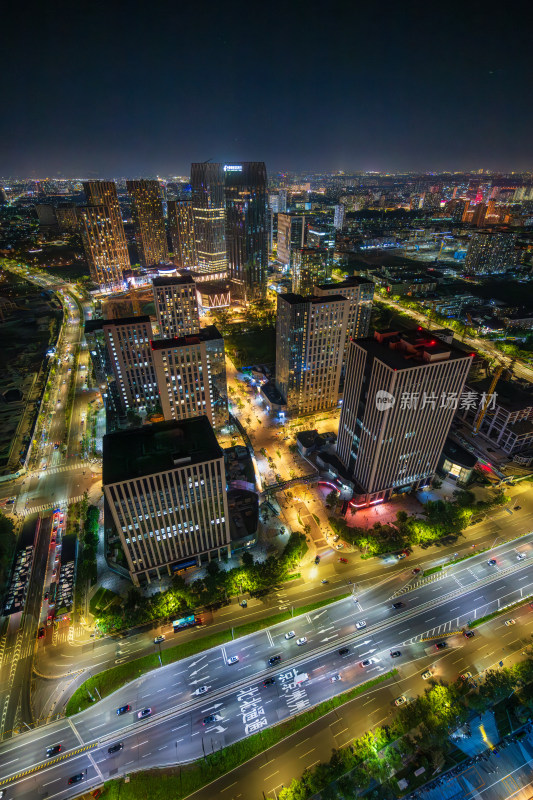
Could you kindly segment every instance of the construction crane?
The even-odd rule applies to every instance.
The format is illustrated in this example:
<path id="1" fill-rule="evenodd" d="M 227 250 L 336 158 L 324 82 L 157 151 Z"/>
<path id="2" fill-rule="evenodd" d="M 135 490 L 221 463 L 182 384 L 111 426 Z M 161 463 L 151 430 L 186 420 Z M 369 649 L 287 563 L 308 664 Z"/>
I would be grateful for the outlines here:
<path id="1" fill-rule="evenodd" d="M 499 361 L 498 365 L 494 373 L 480 413 L 473 431 L 474 436 L 478 433 L 485 416 L 495 390 L 497 384 L 503 372 L 507 369 L 511 377 L 513 368 L 517 358 L 512 358 L 507 362 L 503 361 Z"/>

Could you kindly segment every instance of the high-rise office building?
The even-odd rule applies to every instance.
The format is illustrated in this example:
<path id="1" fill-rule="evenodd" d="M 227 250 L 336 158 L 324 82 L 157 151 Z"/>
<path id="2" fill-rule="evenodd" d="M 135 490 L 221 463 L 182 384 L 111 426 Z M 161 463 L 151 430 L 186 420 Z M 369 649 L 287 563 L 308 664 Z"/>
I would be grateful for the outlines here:
<path id="1" fill-rule="evenodd" d="M 168 261 L 168 249 L 160 185 L 157 180 L 143 180 L 128 180 L 126 184 L 132 203 L 132 210 L 135 227 L 135 233 L 139 259 L 142 266 L 151 266 Z"/>
<path id="2" fill-rule="evenodd" d="M 153 283 L 155 307 L 161 338 L 172 338 L 195 334 L 199 332 L 200 326 L 196 286 L 193 278 L 189 275 L 178 277 L 174 276 L 154 278 Z"/>
<path id="3" fill-rule="evenodd" d="M 367 337 L 369 333 L 374 292 L 375 286 L 374 282 L 366 278 L 356 276 L 352 276 L 340 282 L 321 284 L 314 287 L 313 294 L 323 297 L 339 294 L 347 298 L 349 302 L 346 334 L 344 352 L 339 390 L 343 391 L 345 378 L 349 343 L 351 338 L 355 339 Z"/>
<path id="4" fill-rule="evenodd" d="M 278 213 L 286 213 L 287 209 L 287 189 L 280 189 L 278 195 L 279 198 L 278 203 Z"/>
<path id="5" fill-rule="evenodd" d="M 101 230 L 106 240 L 100 245 L 96 245 L 96 252 L 100 251 L 101 265 L 107 252 L 114 260 L 108 263 L 105 272 L 114 272 L 119 275 L 119 284 L 122 280 L 122 272 L 131 267 L 128 249 L 118 197 L 116 185 L 113 181 L 88 181 L 83 183 L 88 206 L 104 206 L 106 210 L 104 215 L 106 219 L 105 225 L 95 225 L 95 215 L 87 215 L 92 218 L 93 236 L 97 237 Z M 91 253 L 87 251 L 87 238 L 83 236 L 83 225 L 81 231 L 89 263 L 91 267 Z M 107 243 L 112 240 L 112 245 Z"/>
<path id="6" fill-rule="evenodd" d="M 157 381 L 153 364 L 151 346 L 152 330 L 149 316 L 137 316 L 103 321 L 103 326 L 118 394 L 123 411 L 155 409 L 159 404 L 159 395 Z"/>
<path id="7" fill-rule="evenodd" d="M 207 417 L 202 416 L 180 421 L 167 421 L 109 434 L 104 437 L 102 481 L 107 505 L 124 552 L 132 581 L 137 585 L 213 559 L 230 552 L 230 534 L 223 454 Z"/>
<path id="8" fill-rule="evenodd" d="M 266 288 L 266 279 L 268 263 L 267 175 L 264 162 L 241 162 L 232 164 L 224 165 L 225 186 L 226 235 L 228 274 L 238 293 L 245 300 L 262 296 Z"/>
<path id="9" fill-rule="evenodd" d="M 116 226 L 110 212 L 109 206 L 101 205 L 92 205 L 79 208 L 78 213 L 79 227 L 82 241 L 92 280 L 102 289 L 115 289 L 122 286 L 123 276 L 123 270 L 130 268 L 129 256 L 116 237 Z"/>
<path id="10" fill-rule="evenodd" d="M 335 230 L 343 231 L 342 230 L 344 226 L 345 212 L 345 208 L 344 204 L 340 203 L 334 206 L 334 226 Z"/>
<path id="11" fill-rule="evenodd" d="M 465 272 L 472 274 L 489 274 L 503 272 L 515 264 L 514 248 L 515 248 L 516 235 L 512 233 L 495 231 L 481 231 L 473 234 L 469 244 L 465 260 Z"/>
<path id="12" fill-rule="evenodd" d="M 196 241 L 197 265 L 198 270 L 204 272 L 219 272 L 227 269 L 227 260 L 225 236 L 225 217 L 224 176 L 223 165 L 218 163 L 192 163 L 191 168 L 191 180 L 194 226 Z"/>
<path id="13" fill-rule="evenodd" d="M 218 430 L 228 422 L 227 390 L 224 343 L 223 338 L 215 326 L 208 326 L 201 329 L 197 334 L 175 338 L 152 341 L 152 353 L 159 390 L 162 411 L 166 420 L 174 419 L 178 420 L 200 415 L 206 414 L 212 426 Z"/>
<path id="14" fill-rule="evenodd" d="M 349 301 L 341 295 L 332 295 L 327 297 L 303 296 L 287 292 L 277 296 L 276 343 L 276 387 L 284 399 L 289 414 L 305 414 L 336 407 L 339 397 L 339 385 L 348 317 Z"/>
<path id="15" fill-rule="evenodd" d="M 301 249 L 294 249 L 292 253 L 292 291 L 297 294 L 310 294 L 315 284 L 326 281 L 331 277 L 332 261 L 328 250 L 321 248 L 305 248 Z"/>
<path id="16" fill-rule="evenodd" d="M 292 262 L 291 255 L 293 251 L 301 249 L 305 247 L 306 218 L 302 215 L 279 213 L 277 218 L 278 222 L 277 245 L 277 260 L 285 267 L 291 266 Z"/>
<path id="17" fill-rule="evenodd" d="M 470 355 L 434 337 L 433 333 L 420 329 L 404 333 L 393 332 L 375 333 L 374 338 L 351 340 L 348 349 L 348 364 L 339 429 L 337 454 L 356 483 L 355 503 L 362 506 L 377 500 L 387 499 L 393 493 L 418 488 L 427 484 L 434 474 L 459 401 L 472 360 Z"/>
<path id="18" fill-rule="evenodd" d="M 168 217 L 169 229 L 174 256 L 178 261 L 181 268 L 196 269 L 198 264 L 198 259 L 196 247 L 193 206 L 192 201 L 169 201 L 167 206 L 168 208 Z"/>

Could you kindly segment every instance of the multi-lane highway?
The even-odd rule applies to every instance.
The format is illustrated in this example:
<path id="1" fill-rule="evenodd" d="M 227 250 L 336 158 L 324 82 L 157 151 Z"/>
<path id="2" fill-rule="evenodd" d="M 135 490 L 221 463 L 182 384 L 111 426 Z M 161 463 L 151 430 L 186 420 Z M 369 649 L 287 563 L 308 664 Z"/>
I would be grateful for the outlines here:
<path id="1" fill-rule="evenodd" d="M 62 720 L 22 736 L 0 748 L 0 772 L 7 776 L 38 767 L 9 786 L 12 797 L 32 797 L 41 787 L 51 795 L 69 796 L 68 777 L 87 769 L 86 779 L 92 786 L 109 775 L 155 765 L 189 761 L 246 736 L 348 688 L 397 666 L 400 682 L 405 675 L 418 676 L 429 667 L 437 678 L 444 674 L 441 664 L 447 661 L 458 674 L 466 669 L 475 674 L 512 655 L 515 626 L 501 626 L 510 639 L 491 641 L 492 647 L 479 647 L 486 634 L 479 628 L 473 640 L 460 635 L 446 636 L 472 619 L 527 596 L 533 589 L 533 546 L 530 540 L 515 547 L 506 545 L 491 554 L 497 564 L 489 565 L 483 554 L 452 568 L 446 576 L 398 596 L 386 582 L 330 606 L 152 672 L 69 720 Z M 62 752 L 77 751 L 71 756 L 42 771 L 46 747 L 61 743 Z M 123 749 L 112 755 L 107 750 L 114 742 L 123 742 Z M 136 719 L 139 711 L 148 707 L 153 710 L 147 719 Z M 279 654 L 282 662 L 269 667 L 268 659 Z M 209 690 L 199 698 L 192 693 L 203 685 Z M 130 704 L 128 712 L 117 716 L 116 709 Z M 448 643 L 444 650 L 436 650 L 437 640 Z M 274 677 L 274 684 L 264 686 L 265 678 Z M 390 692 L 405 693 L 403 684 Z M 239 658 L 234 664 L 226 663 L 233 655 Z M 300 637 L 306 637 L 306 644 L 296 644 Z M 288 640 L 286 636 L 292 629 L 296 635 Z M 404 604 L 398 608 L 391 607 L 396 601 Z M 203 722 L 212 713 L 217 718 Z M 297 675 L 308 676 L 298 683 Z M 82 746 L 92 749 L 77 752 Z"/>

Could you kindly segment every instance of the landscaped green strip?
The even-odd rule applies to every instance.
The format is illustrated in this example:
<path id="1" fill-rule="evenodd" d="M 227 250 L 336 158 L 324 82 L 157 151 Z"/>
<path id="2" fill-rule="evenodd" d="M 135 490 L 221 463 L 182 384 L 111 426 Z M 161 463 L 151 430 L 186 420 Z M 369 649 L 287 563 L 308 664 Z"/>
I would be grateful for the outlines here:
<path id="1" fill-rule="evenodd" d="M 393 670 L 321 703 L 308 711 L 300 714 L 233 744 L 189 766 L 176 770 L 171 775 L 158 772 L 156 781 L 153 773 L 133 773 L 127 785 L 122 779 L 105 783 L 106 800 L 144 800 L 148 797 L 152 800 L 167 800 L 171 797 L 175 800 L 179 800 L 207 785 L 269 748 L 335 709 L 392 677 L 398 672 Z"/>
<path id="2" fill-rule="evenodd" d="M 506 615 L 514 609 L 522 606 L 533 600 L 533 594 L 513 604 L 472 621 L 468 622 L 468 627 L 471 628 L 476 627 L 492 619 L 502 615 Z"/>
<path id="3" fill-rule="evenodd" d="M 423 577 L 426 577 L 432 574 L 442 571 L 444 565 L 440 565 L 423 571 Z"/>
<path id="4" fill-rule="evenodd" d="M 68 702 L 65 713 L 69 716 L 85 709 L 98 700 L 98 694 L 102 699 L 143 674 L 160 666 L 158 654 L 154 653 L 111 668 L 86 680 L 81 686 L 77 688 Z M 297 616 L 308 613 L 322 607 L 346 598 L 350 594 L 344 594 L 316 602 L 296 609 L 294 615 L 289 610 L 233 628 L 233 638 L 231 630 L 226 630 L 193 640 L 179 643 L 175 646 L 161 651 L 163 664 L 169 664 L 196 654 L 200 652 L 226 643 L 234 638 L 238 638 L 272 626 Z"/>

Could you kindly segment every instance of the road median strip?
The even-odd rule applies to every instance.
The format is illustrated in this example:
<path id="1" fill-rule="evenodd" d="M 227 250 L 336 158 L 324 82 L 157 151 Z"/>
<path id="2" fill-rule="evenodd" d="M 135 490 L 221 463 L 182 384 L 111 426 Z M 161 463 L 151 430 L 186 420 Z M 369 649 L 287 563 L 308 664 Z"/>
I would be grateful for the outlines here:
<path id="1" fill-rule="evenodd" d="M 533 595 L 529 595 L 529 596 L 513 603 L 507 605 L 496 611 L 472 621 L 468 622 L 468 627 L 472 628 L 476 627 L 502 615 L 506 614 L 513 609 L 521 607 L 533 601 Z"/>

